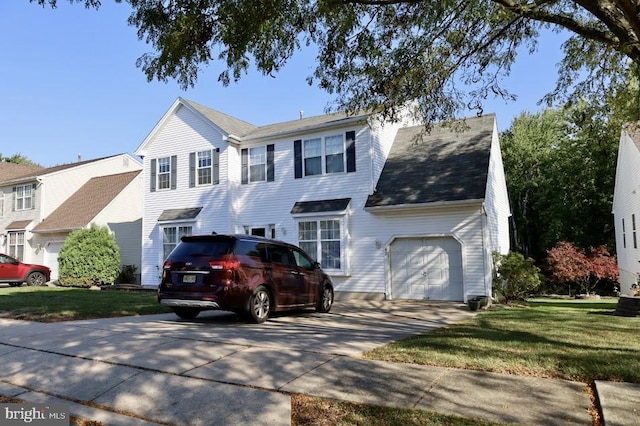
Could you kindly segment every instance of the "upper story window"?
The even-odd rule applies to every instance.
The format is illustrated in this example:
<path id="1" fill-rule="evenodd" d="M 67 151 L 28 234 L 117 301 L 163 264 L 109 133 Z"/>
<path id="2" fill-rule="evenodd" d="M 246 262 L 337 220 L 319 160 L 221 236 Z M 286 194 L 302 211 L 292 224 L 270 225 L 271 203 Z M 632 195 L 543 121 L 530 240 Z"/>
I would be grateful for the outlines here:
<path id="1" fill-rule="evenodd" d="M 35 192 L 34 185 L 30 184 L 28 185 L 17 186 L 13 188 L 15 202 L 14 204 L 14 208 L 16 211 L 33 209 L 35 205 Z"/>
<path id="2" fill-rule="evenodd" d="M 0 217 L 3 217 L 4 215 L 4 194 L 0 194 Z"/>
<path id="3" fill-rule="evenodd" d="M 169 157 L 163 157 L 156 159 L 152 159 L 150 164 L 151 172 L 151 189 L 150 187 L 151 192 L 158 190 L 176 189 L 177 179 L 177 156 L 171 156 Z"/>
<path id="4" fill-rule="evenodd" d="M 242 170 L 241 183 L 246 184 L 255 182 L 274 181 L 275 176 L 274 159 L 274 144 L 268 144 L 270 145 L 242 149 L 241 154 Z"/>
<path id="5" fill-rule="evenodd" d="M 308 176 L 337 173 L 352 172 L 356 172 L 355 153 L 355 131 L 349 131 L 344 134 L 340 134 L 328 136 L 321 138 L 313 138 L 294 141 L 295 178 L 300 178 Z"/>
<path id="6" fill-rule="evenodd" d="M 189 183 L 189 187 L 217 184 L 219 183 L 219 148 L 212 150 L 207 150 L 190 153 L 189 160 L 189 168 L 190 172 Z"/>

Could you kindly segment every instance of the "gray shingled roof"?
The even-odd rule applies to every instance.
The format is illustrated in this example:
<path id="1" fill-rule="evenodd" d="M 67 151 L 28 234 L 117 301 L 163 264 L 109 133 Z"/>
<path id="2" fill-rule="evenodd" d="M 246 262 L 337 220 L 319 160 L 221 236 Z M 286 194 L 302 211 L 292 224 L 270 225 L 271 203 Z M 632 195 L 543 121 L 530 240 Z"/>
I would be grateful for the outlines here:
<path id="1" fill-rule="evenodd" d="M 399 130 L 378 182 L 375 192 L 369 196 L 365 206 L 368 208 L 484 199 L 488 173 L 490 152 L 495 119 L 494 113 L 480 117 L 466 119 L 467 129 L 460 133 L 439 125 L 434 126 L 430 132 L 423 135 L 421 141 L 419 137 L 424 130 L 422 126 L 403 128 Z"/>
<path id="2" fill-rule="evenodd" d="M 308 201 L 296 202 L 291 210 L 291 214 L 313 213 L 342 211 L 346 209 L 352 198 L 343 198 L 341 199 L 320 200 L 314 201 Z"/>
<path id="3" fill-rule="evenodd" d="M 242 120 L 207 107 L 187 99 L 182 98 L 182 100 L 198 111 L 209 120 L 217 125 L 226 133 L 237 136 L 242 136 L 255 130 L 257 126 Z"/>
<path id="4" fill-rule="evenodd" d="M 632 123 L 625 123 L 624 128 L 627 133 L 633 142 L 640 151 L 640 122 L 634 122 Z"/>
<path id="5" fill-rule="evenodd" d="M 304 131 L 315 127 L 327 125 L 338 125 L 345 121 L 360 120 L 366 120 L 369 115 L 364 113 L 353 115 L 349 115 L 343 112 L 339 112 L 327 114 L 261 126 L 256 126 L 247 122 L 207 107 L 187 99 L 180 98 L 185 102 L 202 114 L 206 118 L 219 127 L 226 133 L 248 140 L 266 138 L 288 132 Z"/>
<path id="6" fill-rule="evenodd" d="M 139 175 L 142 171 L 134 171 L 119 174 L 97 177 L 91 179 L 73 194 L 44 220 L 33 229 L 33 233 L 63 231 L 83 228 L 89 224 L 129 183 Z"/>

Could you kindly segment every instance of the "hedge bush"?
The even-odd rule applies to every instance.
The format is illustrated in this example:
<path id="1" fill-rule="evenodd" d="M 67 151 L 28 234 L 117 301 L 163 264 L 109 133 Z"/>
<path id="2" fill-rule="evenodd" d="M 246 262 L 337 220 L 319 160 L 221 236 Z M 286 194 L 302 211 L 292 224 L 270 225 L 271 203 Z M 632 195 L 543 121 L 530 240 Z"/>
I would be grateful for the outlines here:
<path id="1" fill-rule="evenodd" d="M 493 254 L 496 267 L 493 283 L 493 287 L 505 298 L 505 304 L 510 301 L 524 298 L 538 289 L 542 283 L 540 269 L 535 266 L 533 258 L 525 258 L 522 254 L 515 252 L 510 252 L 506 255 L 502 255 L 494 252 Z"/>
<path id="2" fill-rule="evenodd" d="M 89 287 L 113 282 L 120 273 L 120 250 L 115 238 L 106 227 L 93 225 L 88 229 L 82 229 L 71 232 L 61 248 L 58 258 L 59 266 L 59 285 L 73 287 Z"/>

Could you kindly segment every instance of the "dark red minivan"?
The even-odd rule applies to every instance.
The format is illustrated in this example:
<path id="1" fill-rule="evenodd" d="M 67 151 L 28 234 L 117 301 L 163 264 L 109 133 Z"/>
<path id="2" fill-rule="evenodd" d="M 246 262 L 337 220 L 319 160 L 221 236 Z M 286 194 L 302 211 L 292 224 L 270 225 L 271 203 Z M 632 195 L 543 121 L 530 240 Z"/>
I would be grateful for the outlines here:
<path id="1" fill-rule="evenodd" d="M 319 312 L 329 312 L 333 304 L 334 290 L 329 276 L 300 247 L 280 241 L 247 235 L 229 235 L 216 234 L 184 236 L 164 262 L 161 283 L 158 290 L 158 303 L 171 307 L 180 318 L 194 318 L 203 310 L 215 309 L 232 311 L 257 323 L 263 323 L 272 312 L 313 307 Z"/>

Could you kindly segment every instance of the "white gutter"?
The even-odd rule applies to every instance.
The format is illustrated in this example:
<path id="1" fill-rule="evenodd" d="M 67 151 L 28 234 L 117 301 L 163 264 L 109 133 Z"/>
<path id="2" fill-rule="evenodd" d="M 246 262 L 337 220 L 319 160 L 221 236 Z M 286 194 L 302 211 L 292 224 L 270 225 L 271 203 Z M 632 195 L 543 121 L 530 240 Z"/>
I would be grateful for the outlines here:
<path id="1" fill-rule="evenodd" d="M 364 210 L 373 213 L 402 210 L 416 210 L 423 209 L 442 208 L 464 206 L 469 206 L 484 203 L 484 199 L 469 199 L 471 200 L 448 201 L 441 201 L 429 203 L 411 204 L 401 204 L 385 206 L 365 207 Z"/>

